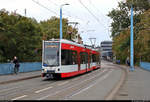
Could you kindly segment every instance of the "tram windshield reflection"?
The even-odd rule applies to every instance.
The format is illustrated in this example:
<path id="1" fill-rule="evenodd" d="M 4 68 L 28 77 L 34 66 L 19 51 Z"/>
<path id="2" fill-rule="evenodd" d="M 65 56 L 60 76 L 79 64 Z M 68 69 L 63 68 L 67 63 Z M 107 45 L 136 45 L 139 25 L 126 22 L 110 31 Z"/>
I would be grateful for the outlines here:
<path id="1" fill-rule="evenodd" d="M 44 42 L 44 53 L 43 66 L 59 66 L 59 43 L 53 42 Z"/>

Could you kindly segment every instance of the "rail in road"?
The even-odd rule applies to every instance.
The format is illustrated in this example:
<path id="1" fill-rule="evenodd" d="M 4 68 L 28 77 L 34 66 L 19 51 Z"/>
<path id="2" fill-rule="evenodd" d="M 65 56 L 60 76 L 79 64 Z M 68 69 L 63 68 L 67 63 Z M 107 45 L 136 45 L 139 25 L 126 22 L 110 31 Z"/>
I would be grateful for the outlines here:
<path id="1" fill-rule="evenodd" d="M 87 100 L 88 98 L 92 99 L 103 100 L 110 92 L 116 85 L 120 79 L 121 74 L 122 76 L 123 71 L 120 69 L 115 67 L 108 64 L 108 65 L 104 63 L 103 67 L 101 69 L 95 70 L 91 72 L 81 75 L 74 77 L 61 80 L 52 80 L 46 79 L 48 80 L 42 80 L 41 77 L 22 81 L 19 82 L 2 85 L 0 87 L 0 100 L 69 100 L 80 99 Z M 93 93 L 93 95 L 96 94 L 95 96 L 91 96 L 91 98 L 88 96 L 88 92 L 89 94 Z M 91 93 L 89 93 L 89 89 L 90 90 L 95 90 L 96 88 L 97 92 L 95 91 L 90 91 Z M 100 87 L 95 87 L 98 85 Z M 96 95 L 99 95 L 97 98 Z M 87 96 L 83 95 L 86 94 Z M 79 97 L 82 96 L 84 97 Z"/>

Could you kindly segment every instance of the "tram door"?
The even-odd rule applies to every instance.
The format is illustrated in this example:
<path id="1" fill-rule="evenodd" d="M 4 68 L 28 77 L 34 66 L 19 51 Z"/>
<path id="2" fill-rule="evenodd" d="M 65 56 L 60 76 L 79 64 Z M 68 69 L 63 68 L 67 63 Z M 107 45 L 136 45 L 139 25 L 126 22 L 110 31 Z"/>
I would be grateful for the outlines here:
<path id="1" fill-rule="evenodd" d="M 92 65 L 91 66 L 92 62 L 92 55 L 93 54 L 89 53 L 89 64 L 88 68 L 90 69 Z"/>
<path id="2" fill-rule="evenodd" d="M 79 66 L 81 70 L 85 69 L 87 72 L 88 66 L 88 53 L 86 52 L 80 52 L 80 57 L 79 55 L 80 59 L 80 66 Z"/>
<path id="3" fill-rule="evenodd" d="M 85 63 L 86 71 L 88 71 L 88 53 L 85 53 Z"/>

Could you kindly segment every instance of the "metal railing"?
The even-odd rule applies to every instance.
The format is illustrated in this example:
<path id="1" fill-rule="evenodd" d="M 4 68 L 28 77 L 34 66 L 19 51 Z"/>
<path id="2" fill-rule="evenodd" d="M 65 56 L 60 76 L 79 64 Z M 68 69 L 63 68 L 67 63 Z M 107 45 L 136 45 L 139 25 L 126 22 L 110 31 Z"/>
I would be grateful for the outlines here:
<path id="1" fill-rule="evenodd" d="M 41 70 L 42 66 L 42 63 L 40 62 L 26 62 L 24 63 L 20 63 L 19 72 L 25 72 L 36 71 Z M 10 74 L 14 73 L 14 64 L 12 63 L 1 63 L 0 66 L 0 75 L 3 75 Z"/>

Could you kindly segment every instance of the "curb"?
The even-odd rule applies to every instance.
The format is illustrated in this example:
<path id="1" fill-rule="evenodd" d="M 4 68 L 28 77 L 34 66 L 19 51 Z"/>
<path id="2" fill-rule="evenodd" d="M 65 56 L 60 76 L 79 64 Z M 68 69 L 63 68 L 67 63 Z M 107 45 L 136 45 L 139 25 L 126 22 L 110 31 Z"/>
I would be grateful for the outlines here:
<path id="1" fill-rule="evenodd" d="M 120 79 L 119 81 L 110 92 L 105 98 L 105 100 L 113 100 L 115 96 L 119 90 L 120 88 L 123 84 L 127 75 L 127 70 L 122 66 L 118 66 L 119 68 L 123 70 L 123 74 Z"/>
<path id="2" fill-rule="evenodd" d="M 34 78 L 41 77 L 41 75 L 34 75 L 36 76 L 26 77 L 23 78 L 12 80 L 0 82 L 0 84 L 6 84 L 16 82 L 25 80 Z"/>

